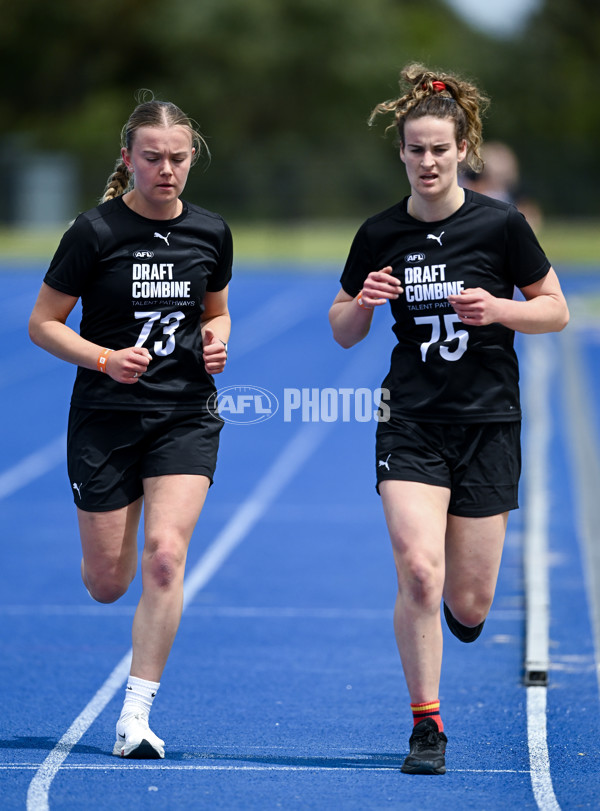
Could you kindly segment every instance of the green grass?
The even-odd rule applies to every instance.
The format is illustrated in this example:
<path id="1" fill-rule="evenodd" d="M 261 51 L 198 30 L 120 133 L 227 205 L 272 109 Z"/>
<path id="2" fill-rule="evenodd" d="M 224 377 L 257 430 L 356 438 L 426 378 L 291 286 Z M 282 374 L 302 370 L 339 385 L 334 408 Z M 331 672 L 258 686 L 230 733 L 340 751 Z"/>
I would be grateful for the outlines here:
<path id="1" fill-rule="evenodd" d="M 255 224 L 231 222 L 236 260 L 241 262 L 264 263 L 275 268 L 280 263 L 322 263 L 342 265 L 347 255 L 353 236 L 360 223 L 358 220 L 352 222 L 340 221 L 329 222 L 323 221 L 292 224 L 265 223 Z M 600 227 L 598 223 L 551 221 L 546 221 L 539 233 L 540 242 L 551 261 L 560 270 L 561 265 L 585 265 L 600 271 Z M 62 233 L 60 229 L 35 230 L 0 228 L 0 262 L 18 264 L 33 261 L 48 262 L 58 244 Z"/>
<path id="2" fill-rule="evenodd" d="M 579 264 L 588 265 L 600 272 L 600 224 L 596 222 L 581 222 L 547 221 L 543 226 L 538 235 L 541 243 L 547 255 L 556 266 L 572 264 Z"/>
<path id="3" fill-rule="evenodd" d="M 42 260 L 47 261 L 52 255 L 58 244 L 62 231 L 55 229 L 48 229 L 38 230 L 1 227 L 0 232 L 0 261 L 5 264 L 26 262 L 32 260 Z"/>
<path id="4" fill-rule="evenodd" d="M 360 223 L 333 222 L 317 222 L 285 225 L 273 223 L 245 224 L 231 223 L 234 240 L 234 249 L 236 260 L 274 264 L 281 262 L 315 263 L 320 262 L 344 263 L 355 230 Z M 54 252 L 63 233 L 60 229 L 35 230 L 0 228 L 0 262 L 25 262 L 33 260 L 49 261 Z"/>

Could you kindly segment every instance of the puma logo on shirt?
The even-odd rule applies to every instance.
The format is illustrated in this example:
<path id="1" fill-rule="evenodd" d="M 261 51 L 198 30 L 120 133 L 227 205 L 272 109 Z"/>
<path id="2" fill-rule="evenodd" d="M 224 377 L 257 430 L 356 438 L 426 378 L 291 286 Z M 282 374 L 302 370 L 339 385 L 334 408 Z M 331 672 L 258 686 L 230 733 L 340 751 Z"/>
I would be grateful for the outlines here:
<path id="1" fill-rule="evenodd" d="M 169 231 L 165 237 L 161 234 L 155 231 L 154 236 L 156 238 L 158 238 L 165 241 L 166 245 L 169 246 L 168 237 L 170 236 L 170 232 Z"/>
<path id="2" fill-rule="evenodd" d="M 442 244 L 442 237 L 446 231 L 442 231 L 439 236 L 437 236 L 431 233 L 427 235 L 427 239 L 432 239 L 438 242 L 441 248 Z"/>

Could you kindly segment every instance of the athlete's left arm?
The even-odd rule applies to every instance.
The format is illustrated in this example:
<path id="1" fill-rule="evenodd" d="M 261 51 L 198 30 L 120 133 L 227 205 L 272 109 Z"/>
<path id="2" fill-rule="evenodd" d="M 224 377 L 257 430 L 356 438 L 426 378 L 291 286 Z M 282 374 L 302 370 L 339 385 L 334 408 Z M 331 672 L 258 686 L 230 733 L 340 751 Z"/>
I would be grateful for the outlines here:
<path id="1" fill-rule="evenodd" d="M 515 331 L 532 334 L 560 331 L 566 326 L 569 320 L 569 311 L 557 275 L 551 267 L 548 272 L 541 280 L 520 289 L 525 300 L 508 299 L 495 297 L 487 291 L 480 288 L 467 289 L 456 295 L 449 296 L 448 300 L 463 323 L 475 326 L 483 326 L 493 323 L 499 323 Z"/>
<path id="2" fill-rule="evenodd" d="M 231 323 L 228 307 L 228 285 L 223 290 L 215 292 L 207 292 L 204 297 L 204 310 L 201 320 L 201 328 L 203 343 L 203 358 L 206 370 L 210 374 L 216 374 L 222 372 L 227 360 L 227 344 L 229 339 Z"/>

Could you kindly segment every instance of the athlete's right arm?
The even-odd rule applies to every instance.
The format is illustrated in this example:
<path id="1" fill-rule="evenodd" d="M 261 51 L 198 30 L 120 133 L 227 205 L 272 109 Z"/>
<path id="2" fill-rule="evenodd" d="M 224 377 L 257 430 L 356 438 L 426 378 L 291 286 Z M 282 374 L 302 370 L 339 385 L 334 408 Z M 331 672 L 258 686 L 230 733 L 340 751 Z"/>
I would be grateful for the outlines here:
<path id="1" fill-rule="evenodd" d="M 372 272 L 367 276 L 362 290 L 356 297 L 352 297 L 342 289 L 338 294 L 329 311 L 329 319 L 334 338 L 342 347 L 349 348 L 365 338 L 370 329 L 374 308 L 385 304 L 388 300 L 397 299 L 403 291 L 399 280 L 392 275 L 392 269 L 389 265 L 380 270 Z"/>
<path id="2" fill-rule="evenodd" d="M 77 298 L 58 291 L 43 282 L 29 321 L 29 336 L 34 343 L 58 358 L 84 368 L 94 370 L 98 368 L 98 358 L 106 347 L 90 342 L 66 325 L 66 321 L 77 302 Z M 146 369 L 151 358 L 150 354 L 146 348 L 131 347 L 109 353 L 105 368 L 108 375 L 118 382 L 130 384 L 136 383 L 141 375 Z"/>

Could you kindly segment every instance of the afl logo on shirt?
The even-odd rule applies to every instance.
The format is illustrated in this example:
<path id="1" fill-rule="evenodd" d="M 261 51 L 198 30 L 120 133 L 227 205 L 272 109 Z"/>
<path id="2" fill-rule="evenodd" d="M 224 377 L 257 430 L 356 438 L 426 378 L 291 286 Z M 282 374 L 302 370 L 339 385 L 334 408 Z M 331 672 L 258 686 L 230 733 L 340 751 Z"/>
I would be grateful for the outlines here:
<path id="1" fill-rule="evenodd" d="M 133 252 L 134 258 L 141 259 L 149 259 L 154 257 L 153 251 L 149 250 L 137 250 Z"/>
<path id="2" fill-rule="evenodd" d="M 422 253 L 412 253 L 405 256 L 405 262 L 412 264 L 425 260 L 426 256 Z"/>

